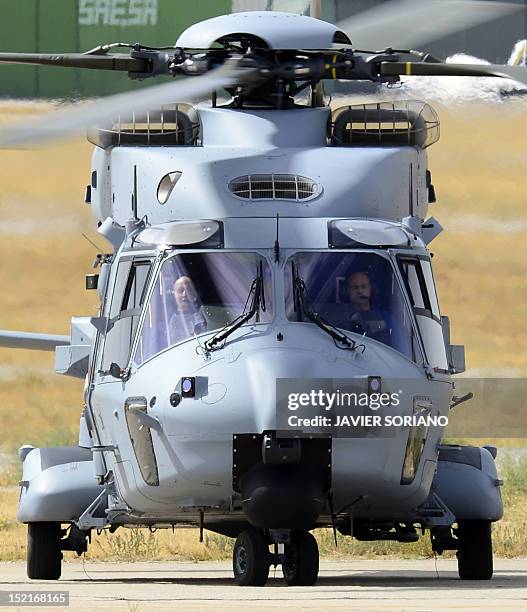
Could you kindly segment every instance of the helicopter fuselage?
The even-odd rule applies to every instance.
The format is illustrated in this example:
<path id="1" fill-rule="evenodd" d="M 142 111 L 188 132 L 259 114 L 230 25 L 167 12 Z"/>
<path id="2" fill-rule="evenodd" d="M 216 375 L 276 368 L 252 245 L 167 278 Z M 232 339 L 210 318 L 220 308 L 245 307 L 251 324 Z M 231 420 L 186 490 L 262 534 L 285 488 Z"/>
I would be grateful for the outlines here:
<path id="1" fill-rule="evenodd" d="M 171 49 L 111 43 L 82 54 L 0 54 L 0 62 L 48 64 L 127 71 L 132 79 L 185 74 L 197 77 L 149 88 L 144 94 L 130 92 L 56 114 L 45 124 L 35 123 L 3 132 L 1 143 L 13 146 L 75 132 L 106 117 L 106 123 L 89 128 L 88 138 L 95 146 L 86 200 L 112 252 L 97 255 L 100 274 L 87 276 L 87 288 L 99 290 L 99 316 L 72 318 L 71 338 L 16 332 L 0 333 L 3 345 L 56 351 L 56 372 L 84 379 L 84 404 L 77 447 L 20 448 L 23 470 L 18 519 L 29 524 L 28 576 L 58 579 L 63 549 L 84 553 L 91 530 L 125 526 L 168 527 L 185 522 L 235 538 L 232 567 L 239 585 L 265 585 L 271 564 L 281 564 L 288 585 L 313 585 L 318 573 L 318 547 L 310 529 L 327 526 L 360 540 L 417 541 L 417 529 L 430 529 L 433 551 L 457 550 L 461 578 L 489 579 L 492 574 L 491 522 L 500 519 L 503 510 L 495 464 L 496 448 L 441 444 L 450 409 L 471 396 L 455 397 L 452 375 L 465 371 L 463 347 L 450 344 L 450 320 L 441 315 L 428 245 L 443 229 L 427 210 L 436 199 L 425 149 L 439 139 L 439 119 L 429 104 L 409 100 L 346 105 L 334 110 L 325 105 L 322 83 L 326 79 L 394 84 L 401 75 L 511 76 L 526 80 L 521 67 L 449 65 L 418 51 L 357 51 L 340 27 L 306 17 L 281 13 L 251 12 L 217 17 L 187 29 Z M 196 107 L 171 102 L 211 94 L 211 100 Z M 221 87 L 231 99 L 218 100 Z M 129 54 L 109 52 L 123 46 Z"/>
<path id="2" fill-rule="evenodd" d="M 401 220 L 425 216 L 428 203 L 426 151 L 414 146 L 328 146 L 329 108 L 271 111 L 200 108 L 201 146 L 115 146 L 95 149 L 90 203 L 99 222 L 121 226 L 146 215 L 147 227 L 125 239 L 108 265 L 102 289 L 101 316 L 112 323 L 93 344 L 86 397 L 91 416 L 92 435 L 104 459 L 101 482 L 109 471 L 115 479 L 113 520 L 167 523 L 188 519 L 206 508 L 216 517 L 242 517 L 243 490 L 233 486 L 233 478 L 244 480 L 236 462 L 236 437 L 277 435 L 277 380 L 363 380 L 375 375 L 404 396 L 389 412 L 394 416 L 413 415 L 416 397 L 428 400 L 431 414 L 446 416 L 452 392 L 444 345 L 432 366 L 412 312 L 412 302 L 399 260 L 430 261 L 424 240 Z M 325 497 L 329 486 L 336 508 L 354 507 L 354 517 L 383 518 L 404 518 L 429 496 L 442 427 L 426 428 L 413 477 L 402 485 L 409 427 L 387 436 L 376 433 L 334 439 L 327 457 L 318 457 L 316 463 L 326 461 L 331 473 L 318 492 Z M 414 352 L 361 330 L 350 334 L 361 349 L 346 350 L 311 322 L 291 315 L 291 265 L 299 254 L 321 258 L 304 266 L 306 275 L 318 266 L 327 267 L 325 285 L 332 285 L 316 308 L 330 319 L 351 309 L 345 290 L 347 274 L 369 269 L 372 282 L 381 283 L 401 311 L 387 315 L 406 321 Z M 217 316 L 221 305 L 231 317 L 239 314 L 234 303 L 211 296 L 203 307 L 208 329 L 175 339 L 152 339 L 153 330 L 172 325 L 166 310 L 175 309 L 170 279 L 164 271 L 170 262 L 180 262 L 179 275 L 191 275 L 202 296 L 214 282 L 228 295 L 229 283 L 246 282 L 242 292 L 249 289 L 248 281 L 221 271 L 221 257 L 231 257 L 224 267 L 235 265 L 237 256 L 265 262 L 267 312 L 263 321 L 249 321 L 212 350 L 206 350 L 207 339 L 230 321 Z M 148 245 L 147 229 L 209 218 L 222 225 L 222 248 L 164 244 Z M 353 242 L 338 249 L 328 230 L 338 219 L 353 219 L 375 232 L 370 243 Z M 148 449 L 138 450 L 127 410 L 130 397 L 157 423 L 141 422 Z M 170 400 L 183 379 L 197 380 L 195 394 L 174 404 Z M 165 202 L 159 198 L 160 183 L 167 175 L 178 175 Z M 404 237 L 387 246 L 381 240 L 384 232 L 399 231 Z M 291 481 L 289 506 L 304 502 Z M 442 339 L 438 312 L 432 313 L 429 322 Z M 109 369 L 114 361 L 127 375 L 117 380 Z M 253 192 L 232 191 L 243 178 Z M 138 301 L 126 305 L 131 282 Z M 377 295 L 377 306 L 389 310 L 387 299 Z M 163 317 L 154 301 L 164 294 Z M 435 296 L 433 280 L 429 274 L 427 291 Z M 327 522 L 327 504 L 323 499 L 320 512 Z M 210 260 L 205 274 L 199 258 Z M 135 315 L 118 320 L 129 309 Z"/>

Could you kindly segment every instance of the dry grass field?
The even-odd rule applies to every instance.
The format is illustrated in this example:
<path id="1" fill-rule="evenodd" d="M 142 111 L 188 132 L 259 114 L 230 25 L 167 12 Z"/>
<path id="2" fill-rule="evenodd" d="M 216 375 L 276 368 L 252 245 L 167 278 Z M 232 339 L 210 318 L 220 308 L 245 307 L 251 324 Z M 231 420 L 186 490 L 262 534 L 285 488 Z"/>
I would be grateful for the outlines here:
<path id="1" fill-rule="evenodd" d="M 525 304 L 527 296 L 527 216 L 525 192 L 527 188 L 527 106 L 523 103 L 508 102 L 492 108 L 457 107 L 454 111 L 439 109 L 442 125 L 442 139 L 429 150 L 432 174 L 439 200 L 429 210 L 447 230 L 433 244 L 435 272 L 443 314 L 451 316 L 453 342 L 466 344 L 468 366 L 472 374 L 523 377 L 527 374 L 527 327 L 525 323 Z M 84 292 L 84 274 L 89 273 L 96 250 L 80 235 L 84 232 L 99 245 L 105 242 L 95 233 L 88 206 L 83 203 L 84 188 L 89 178 L 90 145 L 77 140 L 63 145 L 24 151 L 0 151 L 0 285 L 2 289 L 0 328 L 67 334 L 71 315 L 93 315 L 97 308 L 95 292 Z M 22 444 L 49 445 L 75 442 L 81 402 L 82 382 L 53 375 L 53 354 L 0 349 L 0 560 L 24 558 L 25 530 L 15 520 L 19 469 L 14 450 Z M 207 534 L 205 545 L 199 544 L 195 529 L 155 534 L 120 529 L 113 537 L 104 534 L 96 538 L 88 554 L 92 558 L 217 559 L 227 555 L 231 544 L 227 539 Z M 527 554 L 527 462 L 505 465 L 506 519 L 495 527 L 497 553 L 507 557 Z M 341 537 L 336 552 L 329 531 L 317 534 L 324 553 L 343 555 L 430 555 L 428 543 L 406 546 L 394 544 L 351 543 Z M 49 105 L 0 103 L 0 125 L 48 110 Z M 497 446 L 527 447 L 524 439 L 495 440 Z"/>

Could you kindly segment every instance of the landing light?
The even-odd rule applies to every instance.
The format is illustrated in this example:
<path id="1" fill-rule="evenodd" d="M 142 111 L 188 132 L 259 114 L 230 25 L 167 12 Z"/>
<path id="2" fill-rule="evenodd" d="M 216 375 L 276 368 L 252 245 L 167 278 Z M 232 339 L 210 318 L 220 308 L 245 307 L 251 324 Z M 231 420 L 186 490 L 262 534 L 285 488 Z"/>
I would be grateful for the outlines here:
<path id="1" fill-rule="evenodd" d="M 375 247 L 396 247 L 403 248 L 411 245 L 411 238 L 409 233 L 398 224 L 391 222 L 385 221 L 358 219 L 342 219 L 328 222 L 328 243 L 331 248 L 348 248 Z"/>
<path id="2" fill-rule="evenodd" d="M 143 244 L 166 245 L 190 248 L 197 246 L 201 248 L 223 248 L 223 223 L 213 220 L 204 220 L 202 221 L 180 221 L 156 225 L 147 228 L 141 232 L 137 238 L 137 241 Z"/>

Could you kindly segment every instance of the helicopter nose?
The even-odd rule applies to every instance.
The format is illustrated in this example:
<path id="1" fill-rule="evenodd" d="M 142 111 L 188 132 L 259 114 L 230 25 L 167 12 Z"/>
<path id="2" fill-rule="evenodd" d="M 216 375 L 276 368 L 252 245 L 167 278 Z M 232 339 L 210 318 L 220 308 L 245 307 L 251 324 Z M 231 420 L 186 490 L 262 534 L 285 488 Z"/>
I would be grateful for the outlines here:
<path id="1" fill-rule="evenodd" d="M 335 363 L 324 360 L 320 352 L 293 350 L 273 350 L 257 352 L 247 356 L 244 364 L 245 378 L 248 383 L 245 388 L 249 389 L 251 402 L 253 409 L 252 417 L 256 431 L 261 432 L 268 430 L 276 429 L 276 389 L 278 380 L 293 379 L 304 379 L 308 381 L 323 378 L 331 378 L 335 376 Z"/>
<path id="2" fill-rule="evenodd" d="M 241 477 L 239 483 L 244 513 L 251 524 L 260 528 L 309 529 L 314 525 L 322 509 L 327 495 L 321 474 L 308 463 L 307 459 L 312 453 L 302 441 L 297 463 L 281 462 L 279 453 L 271 461 L 262 451 L 259 458 Z M 244 365 L 248 383 L 247 388 L 251 389 L 253 426 L 259 434 L 276 431 L 276 387 L 278 379 L 304 379 L 309 380 L 334 375 L 335 364 L 323 358 L 320 352 L 311 352 L 293 349 L 289 350 L 276 350 L 262 351 L 247 356 Z"/>

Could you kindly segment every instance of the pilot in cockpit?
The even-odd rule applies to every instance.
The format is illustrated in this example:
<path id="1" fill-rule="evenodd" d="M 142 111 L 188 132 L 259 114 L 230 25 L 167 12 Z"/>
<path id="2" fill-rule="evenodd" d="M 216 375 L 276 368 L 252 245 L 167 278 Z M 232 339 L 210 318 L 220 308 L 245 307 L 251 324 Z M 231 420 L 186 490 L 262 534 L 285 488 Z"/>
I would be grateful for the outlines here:
<path id="1" fill-rule="evenodd" d="M 175 300 L 175 310 L 170 319 L 169 327 L 171 345 L 184 339 L 203 332 L 207 330 L 207 324 L 199 297 L 193 281 L 189 276 L 181 275 L 173 284 L 173 292 Z"/>
<path id="2" fill-rule="evenodd" d="M 372 307 L 372 301 L 374 292 L 368 273 L 361 271 L 357 271 L 350 274 L 347 279 L 346 288 L 351 308 L 345 315 L 348 330 L 363 334 L 385 343 L 389 345 L 389 337 L 390 333 L 387 313 Z"/>

